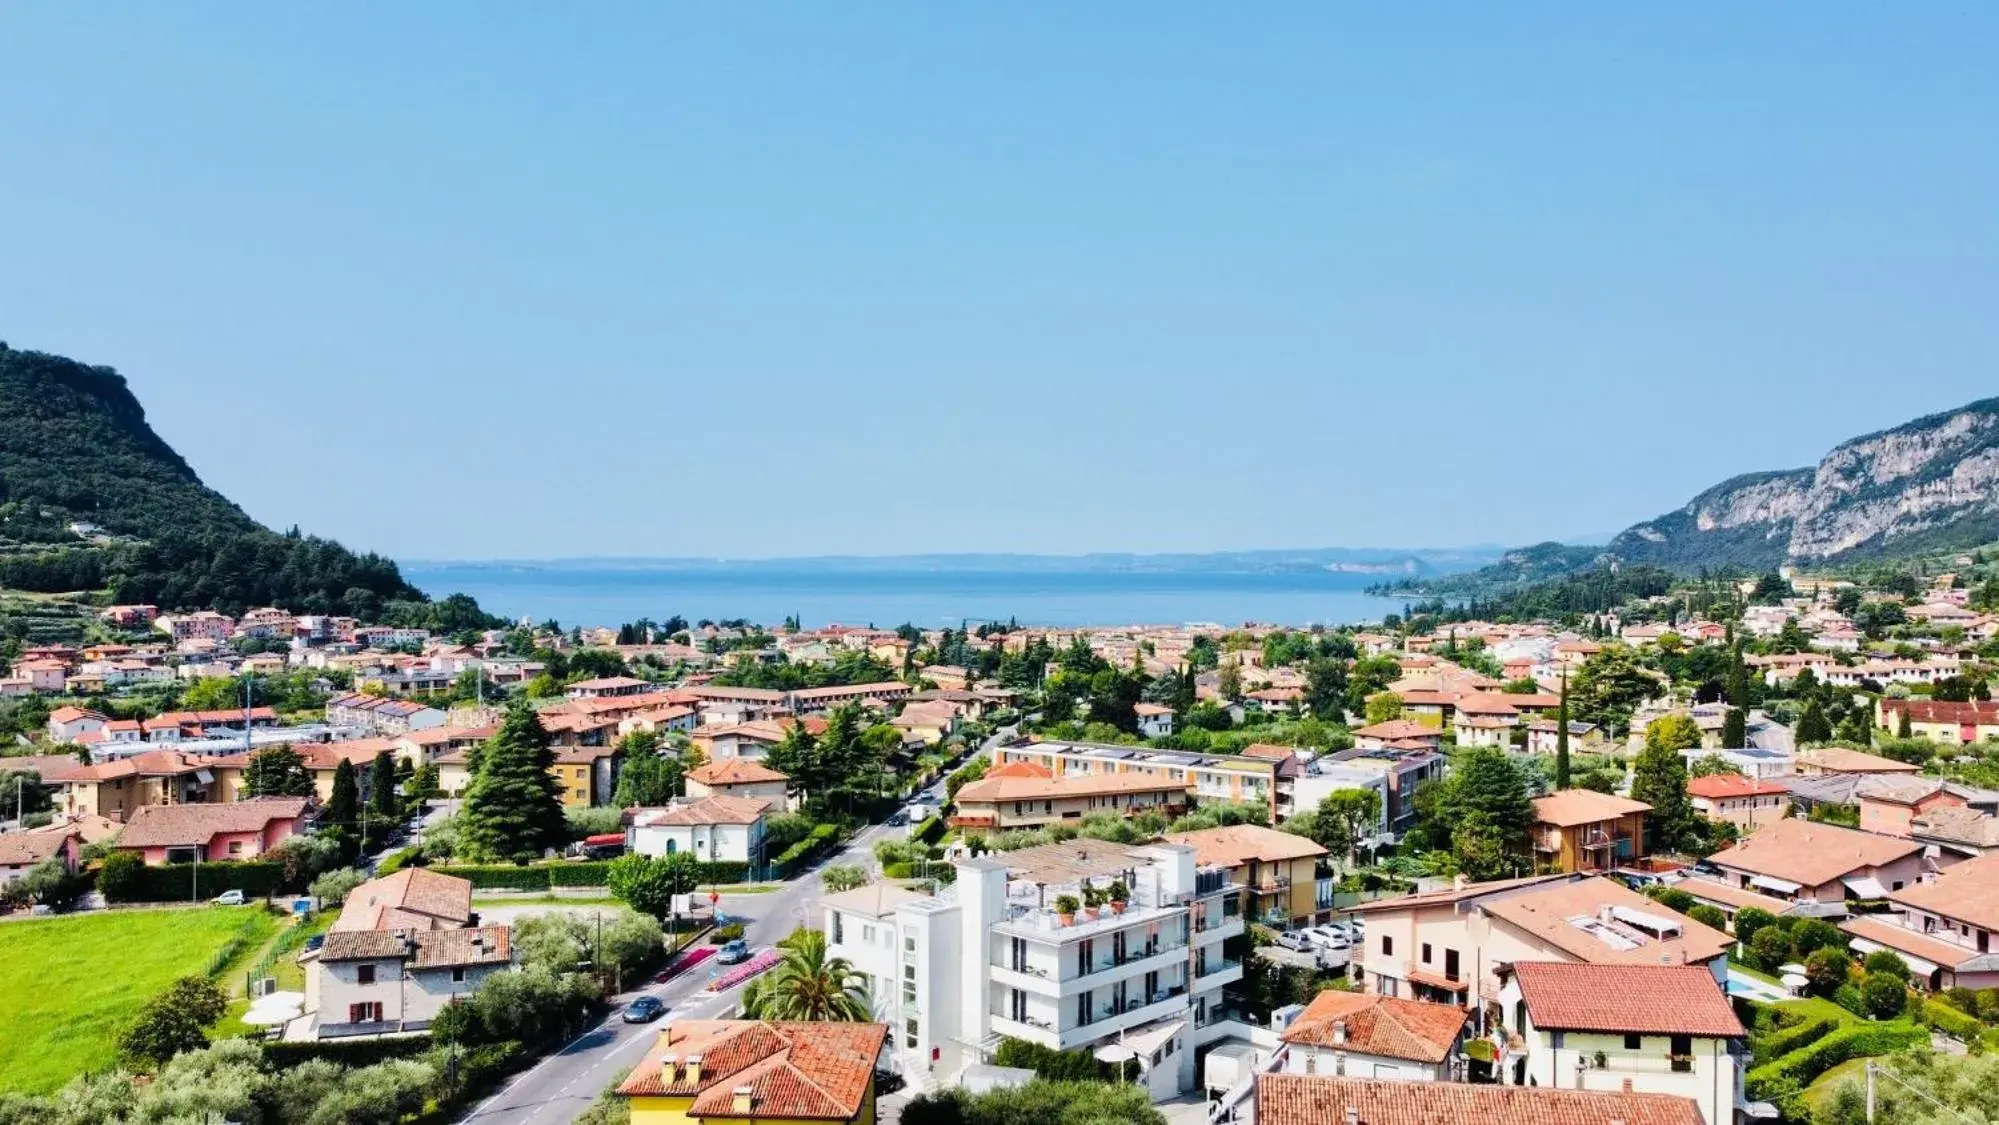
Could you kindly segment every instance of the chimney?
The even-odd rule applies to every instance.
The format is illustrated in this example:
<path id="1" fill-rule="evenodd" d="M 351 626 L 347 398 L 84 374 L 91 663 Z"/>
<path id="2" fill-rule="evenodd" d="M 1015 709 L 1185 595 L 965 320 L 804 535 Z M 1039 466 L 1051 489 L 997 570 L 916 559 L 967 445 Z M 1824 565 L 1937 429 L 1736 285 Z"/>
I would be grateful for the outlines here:
<path id="1" fill-rule="evenodd" d="M 660 1066 L 661 1078 L 665 1085 L 674 1086 L 678 1084 L 680 1075 L 678 1055 L 670 1053 L 661 1055 Z"/>
<path id="2" fill-rule="evenodd" d="M 1456 892 L 1461 892 L 1468 886 L 1469 882 L 1468 877 L 1462 873 L 1458 873 L 1453 878 L 1453 890 Z"/>
<path id="3" fill-rule="evenodd" d="M 686 1056 L 684 1060 L 686 1071 L 686 1081 L 691 1084 L 697 1084 L 701 1081 L 703 1056 L 697 1052 Z"/>
<path id="4" fill-rule="evenodd" d="M 739 1116 L 746 1116 L 752 1111 L 753 1097 L 753 1087 L 745 1085 L 735 1087 L 732 1092 L 732 1112 Z"/>
<path id="5" fill-rule="evenodd" d="M 1622 1079 L 1621 1088 L 1623 1093 L 1628 1094 L 1633 1093 L 1633 1083 L 1631 1078 L 1626 1077 Z"/>
<path id="6" fill-rule="evenodd" d="M 1345 1125 L 1360 1125 L 1360 1116 L 1357 1108 L 1350 1106 L 1346 1108 L 1344 1116 Z"/>
<path id="7" fill-rule="evenodd" d="M 1348 1025 L 1344 1019 L 1334 1020 L 1332 1029 L 1334 1046 L 1345 1046 L 1348 1041 Z"/>
<path id="8" fill-rule="evenodd" d="M 1608 924 L 1614 922 L 1613 906 L 1609 905 L 1604 905 L 1599 907 L 1598 914 L 1598 920 L 1603 923 Z"/>

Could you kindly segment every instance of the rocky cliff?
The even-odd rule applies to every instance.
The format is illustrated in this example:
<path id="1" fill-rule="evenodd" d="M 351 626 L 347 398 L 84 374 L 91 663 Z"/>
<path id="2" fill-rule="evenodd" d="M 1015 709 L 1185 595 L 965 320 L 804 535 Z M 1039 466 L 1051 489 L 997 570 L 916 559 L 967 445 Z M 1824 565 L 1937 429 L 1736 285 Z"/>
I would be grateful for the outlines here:
<path id="1" fill-rule="evenodd" d="M 1832 450 L 1816 467 L 1743 475 L 1703 492 L 1682 508 L 1624 531 L 1612 541 L 1607 552 L 1624 561 L 1649 563 L 1680 570 L 1720 566 L 1764 568 L 1787 562 L 1839 560 L 1968 546 L 1999 539 L 1999 399 L 1995 397 L 1846 442 Z"/>

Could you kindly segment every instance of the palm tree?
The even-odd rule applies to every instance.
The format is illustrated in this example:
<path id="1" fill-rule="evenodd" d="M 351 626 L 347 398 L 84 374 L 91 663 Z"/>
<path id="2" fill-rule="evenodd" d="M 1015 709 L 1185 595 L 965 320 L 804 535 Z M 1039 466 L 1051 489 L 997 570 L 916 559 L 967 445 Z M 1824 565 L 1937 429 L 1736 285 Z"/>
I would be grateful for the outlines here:
<path id="1" fill-rule="evenodd" d="M 755 997 L 756 1017 L 771 1020 L 865 1022 L 872 1018 L 871 1002 L 865 987 L 865 979 L 843 958 L 827 958 L 825 934 L 801 927 L 781 943 L 782 959 L 763 977 Z"/>

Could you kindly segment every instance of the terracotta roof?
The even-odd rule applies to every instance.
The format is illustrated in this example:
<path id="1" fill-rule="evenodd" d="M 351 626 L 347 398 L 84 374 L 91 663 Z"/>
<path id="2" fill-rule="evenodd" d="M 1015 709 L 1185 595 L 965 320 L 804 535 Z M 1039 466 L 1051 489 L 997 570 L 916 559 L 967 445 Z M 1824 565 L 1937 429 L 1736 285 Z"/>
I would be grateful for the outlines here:
<path id="1" fill-rule="evenodd" d="M 1327 1047 L 1341 1046 L 1335 1025 L 1344 1024 L 1344 1049 L 1359 1053 L 1431 1063 L 1443 1063 L 1462 1032 L 1471 1012 L 1457 1006 L 1328 989 L 1319 993 L 1294 1020 L 1280 1038 L 1286 1043 Z"/>
<path id="2" fill-rule="evenodd" d="M 1652 811 L 1648 803 L 1585 789 L 1572 788 L 1558 791 L 1532 801 L 1535 822 L 1567 827 L 1585 825 L 1618 818 L 1631 814 Z"/>
<path id="3" fill-rule="evenodd" d="M 1240 757 L 1277 761 L 1288 761 L 1297 756 L 1297 748 L 1265 743 L 1254 743 L 1240 750 Z"/>
<path id="4" fill-rule="evenodd" d="M 1964 725 L 1988 725 L 1999 724 L 1999 701 L 1983 702 L 1961 702 L 1911 699 L 1882 699 L 1881 704 L 1885 715 L 1907 712 L 1912 722 L 1945 723 Z"/>
<path id="5" fill-rule="evenodd" d="M 416 934 L 416 954 L 412 967 L 420 968 L 458 967 L 485 964 L 507 964 L 511 959 L 510 929 L 505 924 L 475 928 L 421 931 Z"/>
<path id="6" fill-rule="evenodd" d="M 63 850 L 67 840 L 79 834 L 73 830 L 59 832 L 40 831 L 0 833 L 0 866 L 32 867 L 56 855 Z"/>
<path id="7" fill-rule="evenodd" d="M 1747 1035 L 1709 969 L 1691 965 L 1611 965 L 1550 962 L 1519 962 L 1512 966 L 1535 1028 L 1546 1029 L 1736 1038 Z"/>
<path id="8" fill-rule="evenodd" d="M 1838 747 L 1825 747 L 1819 749 L 1803 751 L 1796 755 L 1796 764 L 1800 766 L 1815 766 L 1826 771 L 1842 773 L 1920 773 L 1920 766 L 1862 752 Z"/>
<path id="9" fill-rule="evenodd" d="M 1922 839 L 1954 843 L 1982 849 L 1999 849 L 1999 818 L 1967 807 L 1941 806 L 1918 814 L 1912 818 L 1910 827 L 1912 836 Z"/>
<path id="10" fill-rule="evenodd" d="M 1794 818 L 1778 820 L 1765 826 L 1740 843 L 1709 858 L 1715 866 L 1771 876 L 1808 887 L 1818 887 L 1862 869 L 1889 864 L 1919 851 L 1921 846 L 1909 840 Z"/>
<path id="11" fill-rule="evenodd" d="M 32 772 L 49 784 L 57 784 L 86 773 L 90 769 L 70 754 L 56 755 L 36 755 L 9 757 L 0 762 L 0 767 L 10 771 Z"/>
<path id="12" fill-rule="evenodd" d="M 1988 853 L 1951 866 L 1929 883 L 1918 883 L 1890 893 L 1890 900 L 1907 906 L 1942 915 L 1989 930 L 1999 930 L 1999 853 Z"/>
<path id="13" fill-rule="evenodd" d="M 1729 937 L 1628 889 L 1622 883 L 1602 877 L 1588 877 L 1490 898 L 1479 905 L 1490 915 L 1505 921 L 1578 960 L 1599 964 L 1661 964 L 1663 958 L 1673 963 L 1703 963 L 1726 953 L 1734 944 Z M 1607 907 L 1672 922 L 1680 932 L 1663 940 L 1621 923 L 1611 931 L 1620 941 L 1605 941 L 1593 924 Z"/>
<path id="14" fill-rule="evenodd" d="M 1166 842 L 1193 846 L 1198 864 L 1234 867 L 1253 861 L 1278 862 L 1328 855 L 1327 849 L 1306 837 L 1267 827 L 1244 824 L 1167 835 Z"/>
<path id="15" fill-rule="evenodd" d="M 1703 1125 L 1702 1115 L 1694 1100 L 1670 1095 L 1562 1090 L 1553 1088 L 1265 1073 L 1257 1076 L 1255 1099 L 1257 1125 L 1424 1125 L 1464 1125 L 1468 1122 L 1490 1122 L 1511 1125 Z"/>
<path id="16" fill-rule="evenodd" d="M 1735 774 L 1714 774 L 1689 779 L 1686 788 L 1690 796 L 1713 800 L 1789 793 L 1790 784 L 1779 780 L 1751 779 Z"/>
<path id="17" fill-rule="evenodd" d="M 1427 892 L 1359 904 L 1349 909 L 1350 914 L 1448 905 L 1467 899 L 1502 891 L 1564 880 L 1567 876 L 1560 874 L 1546 874 L 1508 879 L 1468 883 L 1461 887 L 1455 886 Z"/>
<path id="18" fill-rule="evenodd" d="M 889 1032 L 882 1024 L 677 1020 L 664 1026 L 656 1043 L 616 1091 L 623 1096 L 693 1096 L 687 1117 L 727 1119 L 740 1116 L 734 1109 L 735 1090 L 748 1087 L 751 1116 L 764 1120 L 779 1118 L 845 1120 L 858 1113 L 871 1085 L 876 1062 Z M 690 1074 L 688 1059 L 698 1057 L 698 1072 Z"/>
<path id="19" fill-rule="evenodd" d="M 790 781 L 789 775 L 749 759 L 737 758 L 723 758 L 703 765 L 687 773 L 687 779 L 706 785 L 731 785 Z"/>
<path id="20" fill-rule="evenodd" d="M 711 825 L 716 824 L 752 824 L 764 817 L 772 802 L 755 798 L 716 795 L 689 800 L 664 807 L 638 810 L 632 820 L 634 827 Z"/>
<path id="21" fill-rule="evenodd" d="M 650 686 L 650 682 L 642 679 L 622 676 L 577 681 L 566 686 L 565 691 L 603 691 L 624 688 Z"/>
<path id="22" fill-rule="evenodd" d="M 1857 915 L 1839 923 L 1840 928 L 1852 936 L 1930 961 L 1937 965 L 1953 969 L 1967 961 L 1982 956 L 1974 949 L 1956 945 L 1885 920 L 1881 916 Z"/>
<path id="23" fill-rule="evenodd" d="M 988 769 L 983 778 L 1023 778 L 1046 779 L 1052 778 L 1053 774 L 1048 768 L 1032 761 L 1018 760 Z"/>
<path id="24" fill-rule="evenodd" d="M 1695 898 L 1722 905 L 1731 911 L 1751 907 L 1763 909 L 1774 915 L 1780 915 L 1793 905 L 1789 901 L 1748 889 L 1736 887 L 1720 881 L 1701 877 L 1688 877 L 1670 885 L 1692 894 Z"/>
<path id="25" fill-rule="evenodd" d="M 330 928 L 336 931 L 393 928 L 415 918 L 425 928 L 465 926 L 471 918 L 471 881 L 413 866 L 362 884 L 349 893 L 341 913 Z"/>
<path id="26" fill-rule="evenodd" d="M 295 820 L 302 815 L 308 803 L 306 798 L 273 797 L 229 803 L 209 803 L 142 806 L 133 812 L 118 841 L 119 849 L 205 845 L 217 834 L 261 832 L 274 820 Z"/>
<path id="27" fill-rule="evenodd" d="M 1000 802 L 1014 800 L 1071 798 L 1142 792 L 1174 791 L 1185 792 L 1188 784 L 1183 778 L 1167 778 L 1127 772 L 1111 774 L 1068 774 L 1058 778 L 986 777 L 962 786 L 956 799 L 959 804 Z"/>
<path id="28" fill-rule="evenodd" d="M 104 721 L 105 717 L 97 712 L 72 706 L 65 706 L 56 709 L 50 713 L 48 721 L 59 724 L 69 723 L 82 719 L 93 719 Z"/>
<path id="29" fill-rule="evenodd" d="M 403 958 L 408 954 L 410 939 L 414 931 L 399 930 L 358 930 L 329 932 L 319 951 L 319 959 L 323 962 L 344 962 Z"/>

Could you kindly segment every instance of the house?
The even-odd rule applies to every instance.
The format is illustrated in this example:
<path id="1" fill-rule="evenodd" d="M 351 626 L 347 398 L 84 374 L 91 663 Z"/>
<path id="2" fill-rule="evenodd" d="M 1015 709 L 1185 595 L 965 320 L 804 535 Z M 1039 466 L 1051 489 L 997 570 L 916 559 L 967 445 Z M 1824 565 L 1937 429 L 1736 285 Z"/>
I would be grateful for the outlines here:
<path id="1" fill-rule="evenodd" d="M 1277 759 L 1244 755 L 1219 755 L 1084 742 L 1022 740 L 1000 746 L 993 752 L 994 765 L 1022 762 L 1034 764 L 1054 778 L 1127 774 L 1146 777 L 1178 779 L 1187 795 L 1198 800 L 1264 804 L 1271 810 L 1272 820 L 1281 819 L 1287 806 L 1286 791 L 1301 769 L 1298 759 L 1289 755 Z"/>
<path id="2" fill-rule="evenodd" d="M 1999 793 L 1927 776 L 1904 774 L 1864 775 L 1853 793 L 1860 810 L 1860 829 L 1867 831 L 1906 838 L 1911 837 L 1913 819 L 1945 807 L 1968 807 L 1987 816 L 1999 811 Z"/>
<path id="3" fill-rule="evenodd" d="M 40 830 L 0 833 L 0 887 L 4 887 L 23 877 L 37 866 L 52 859 L 57 860 L 65 872 L 72 873 L 76 870 L 82 840 L 80 833 L 67 828 L 59 831 Z"/>
<path id="4" fill-rule="evenodd" d="M 1556 871 L 1609 871 L 1647 854 L 1646 821 L 1652 807 L 1647 803 L 1585 789 L 1572 788 L 1558 791 L 1532 801 L 1533 821 L 1529 829 L 1530 844 L 1538 863 Z"/>
<path id="5" fill-rule="evenodd" d="M 827 940 L 827 956 L 843 958 L 864 978 L 875 1016 L 894 1025 L 901 961 L 894 920 L 896 910 L 905 904 L 928 898 L 928 894 L 885 881 L 876 881 L 851 890 L 820 896 L 815 907 L 822 912 L 822 928 Z"/>
<path id="6" fill-rule="evenodd" d="M 1134 773 L 1086 774 L 1040 777 L 990 771 L 987 776 L 960 787 L 955 800 L 956 810 L 949 823 L 966 835 L 1026 828 L 1031 829 L 1065 821 L 1077 821 L 1094 812 L 1112 812 L 1127 816 L 1150 809 L 1171 816 L 1183 812 L 1188 804 L 1187 786 L 1182 778 Z"/>
<path id="7" fill-rule="evenodd" d="M 903 733 L 906 739 L 915 739 L 927 744 L 939 744 L 956 731 L 958 726 L 958 709 L 948 702 L 914 702 L 907 704 L 899 715 L 890 720 L 890 724 Z"/>
<path id="8" fill-rule="evenodd" d="M 255 859 L 274 848 L 284 840 L 299 832 L 310 802 L 302 797 L 270 797 L 226 803 L 142 806 L 133 812 L 117 842 L 117 850 L 137 852 L 149 867 L 169 863 Z"/>
<path id="9" fill-rule="evenodd" d="M 1692 749 L 1681 751 L 1681 755 L 1691 771 L 1697 763 L 1710 758 L 1718 759 L 1744 777 L 1760 780 L 1782 777 L 1789 778 L 1795 774 L 1795 758 L 1789 751 L 1760 747 L 1715 749 Z M 1756 717 L 1761 712 L 1750 712 L 1752 739 Z"/>
<path id="10" fill-rule="evenodd" d="M 1910 773 L 1921 773 L 1921 766 L 1858 751 L 1836 747 L 1800 751 L 1795 757 L 1796 773 L 1805 776 L 1828 774 Z"/>
<path id="11" fill-rule="evenodd" d="M 1841 924 L 1860 954 L 1886 948 L 1900 955 L 1913 971 L 1915 984 L 1933 991 L 1958 987 L 1976 990 L 1999 987 L 1999 852 L 1961 862 L 1932 881 L 1889 892 L 1888 899 L 1901 913 L 1857 915 Z"/>
<path id="12" fill-rule="evenodd" d="M 573 700 L 635 695 L 650 691 L 653 686 L 648 680 L 619 676 L 606 678 L 584 680 L 569 684 L 564 690 L 565 698 Z"/>
<path id="13" fill-rule="evenodd" d="M 1999 702 L 1952 702 L 1915 698 L 1897 699 L 1883 695 L 1876 704 L 1876 725 L 1885 731 L 1898 732 L 1905 716 L 1912 736 L 1945 744 L 1968 745 L 1999 737 Z"/>
<path id="14" fill-rule="evenodd" d="M 462 929 L 473 925 L 476 919 L 471 909 L 472 887 L 471 881 L 434 872 L 426 868 L 411 867 L 362 884 L 351 890 L 330 930 L 411 930 Z"/>
<path id="15" fill-rule="evenodd" d="M 687 772 L 685 776 L 686 795 L 692 798 L 719 796 L 755 799 L 777 808 L 783 808 L 788 798 L 790 779 L 788 775 L 757 762 L 740 758 L 729 758 L 706 763 Z"/>
<path id="16" fill-rule="evenodd" d="M 1911 819 L 1909 835 L 1912 840 L 1943 852 L 1963 857 L 1978 856 L 1999 850 L 1999 818 L 1967 807 L 1943 806 L 1917 815 Z"/>
<path id="17" fill-rule="evenodd" d="M 841 685 L 814 688 L 795 689 L 789 693 L 788 702 L 792 710 L 799 715 L 821 712 L 852 703 L 881 709 L 891 703 L 909 698 L 915 689 L 911 685 L 897 681 Z"/>
<path id="18" fill-rule="evenodd" d="M 631 1125 L 680 1125 L 685 1122 L 735 1122 L 777 1125 L 806 1122 L 843 1122 L 849 1125 L 873 1125 L 876 1119 L 875 1069 L 889 1039 L 890 1028 L 878 1023 L 795 1023 L 760 1021 L 673 1019 L 662 1028 L 657 1039 L 615 1092 L 628 1102 Z"/>
<path id="19" fill-rule="evenodd" d="M 1670 886 L 1686 892 L 1700 903 L 1716 907 L 1723 913 L 1732 929 L 1735 916 L 1743 909 L 1756 908 L 1778 917 L 1789 915 L 1803 916 L 1836 915 L 1844 914 L 1844 904 L 1829 908 L 1822 908 L 1812 903 L 1788 901 L 1761 892 L 1703 876 L 1685 876 L 1669 882 Z"/>
<path id="20" fill-rule="evenodd" d="M 1704 1122 L 1699 1105 L 1687 1098 L 1619 1090 L 1604 1092 L 1531 1086 L 1454 1083 L 1414 1083 L 1392 1080 L 1270 1073 L 1257 1075 L 1254 1097 L 1255 1125 L 1457 1125 L 1476 1122 L 1497 1125 L 1724 1125 Z"/>
<path id="21" fill-rule="evenodd" d="M 1528 753 L 1553 755 L 1558 752 L 1560 730 L 1556 719 L 1538 719 L 1526 723 L 1528 733 L 1526 747 Z M 1571 719 L 1568 724 L 1571 748 L 1578 750 L 1594 747 L 1602 740 L 1596 724 Z"/>
<path id="22" fill-rule="evenodd" d="M 1790 808 L 1790 784 L 1782 780 L 1756 780 L 1736 774 L 1712 774 L 1689 779 L 1686 788 L 1693 810 L 1711 820 L 1731 823 L 1746 834 L 1764 825 L 1785 818 Z"/>
<path id="23" fill-rule="evenodd" d="M 685 851 L 703 862 L 763 863 L 765 818 L 772 805 L 762 799 L 728 796 L 709 796 L 682 800 L 666 807 L 635 810 L 626 834 L 628 852 L 656 857 Z"/>
<path id="24" fill-rule="evenodd" d="M 1460 1051 L 1471 1015 L 1463 1007 L 1330 989 L 1319 993 L 1290 1023 L 1279 1037 L 1285 1046 L 1280 1064 L 1283 1073 L 1437 1082 L 1461 1078 Z"/>
<path id="25" fill-rule="evenodd" d="M 691 734 L 692 743 L 712 761 L 735 757 L 759 759 L 783 741 L 787 728 L 777 722 L 760 720 L 735 724 L 697 727 Z"/>
<path id="26" fill-rule="evenodd" d="M 616 767 L 621 752 L 616 746 L 554 746 L 555 761 L 549 771 L 557 780 L 565 807 L 579 808 L 610 804 L 615 781 Z"/>
<path id="27" fill-rule="evenodd" d="M 1328 850 L 1307 837 L 1262 826 L 1242 824 L 1168 835 L 1165 842 L 1193 847 L 1197 865 L 1228 871 L 1230 882 L 1241 886 L 1241 905 L 1245 918 L 1284 928 L 1332 920 L 1334 880 L 1329 875 L 1321 881 L 1317 871 Z"/>
<path id="28" fill-rule="evenodd" d="M 1134 705 L 1140 737 L 1148 738 L 1165 737 L 1174 734 L 1174 715 L 1173 708 L 1155 703 L 1141 702 Z"/>
<path id="29" fill-rule="evenodd" d="M 419 1031 L 425 1029 L 445 1006 L 474 992 L 486 978 L 511 966 L 512 953 L 509 927 L 499 925 L 453 929 L 337 929 L 327 934 L 321 947 L 301 957 L 307 965 L 305 1010 L 314 1013 L 314 1034 L 320 1038 Z"/>
<path id="30" fill-rule="evenodd" d="M 1735 886 L 1759 889 L 1785 899 L 1837 904 L 1850 900 L 1878 900 L 1913 883 L 1936 866 L 1924 859 L 1921 847 L 1911 841 L 1795 818 L 1770 823 L 1743 841 L 1710 857 L 1708 862 Z"/>
<path id="31" fill-rule="evenodd" d="M 1721 985 L 1703 967 L 1678 965 L 1608 965 L 1522 961 L 1502 971 L 1501 1009 L 1509 1038 L 1500 1068 L 1502 1080 L 1520 1086 L 1661 1095 L 1693 1100 L 1706 1122 L 1733 1122 L 1743 1104 L 1741 1061 L 1746 1033 Z"/>
<path id="32" fill-rule="evenodd" d="M 338 695 L 329 699 L 326 706 L 326 720 L 331 726 L 355 728 L 383 735 L 401 735 L 445 725 L 449 719 L 446 711 L 413 701 L 379 697 L 356 692 Z"/>
<path id="33" fill-rule="evenodd" d="M 50 712 L 46 725 L 48 736 L 52 742 L 63 743 L 77 741 L 81 735 L 98 733 L 103 730 L 108 720 L 105 716 L 94 711 L 72 706 L 64 706 Z"/>
<path id="34" fill-rule="evenodd" d="M 57 811 L 64 816 L 100 816 L 123 823 L 139 808 L 152 805 L 189 804 L 228 800 L 233 797 L 212 761 L 170 750 L 154 750 L 86 766 L 67 756 L 40 756 L 9 761 L 12 767 L 34 769 L 53 790 L 52 799 Z"/>
<path id="35" fill-rule="evenodd" d="M 1478 883 L 1459 880 L 1447 889 L 1362 904 L 1350 909 L 1365 918 L 1368 932 L 1359 960 L 1368 992 L 1463 1004 L 1480 1010 L 1497 1005 L 1501 986 L 1495 971 L 1499 965 L 1531 960 L 1613 964 L 1698 964 L 1721 979 L 1732 942 L 1728 936 L 1671 910 L 1611 879 L 1577 874 L 1554 874 Z"/>
<path id="36" fill-rule="evenodd" d="M 1399 749 L 1412 743 L 1433 751 L 1442 749 L 1442 732 L 1437 728 L 1410 720 L 1397 719 L 1360 727 L 1352 730 L 1355 746 L 1362 749 L 1377 749 L 1390 746 Z"/>

